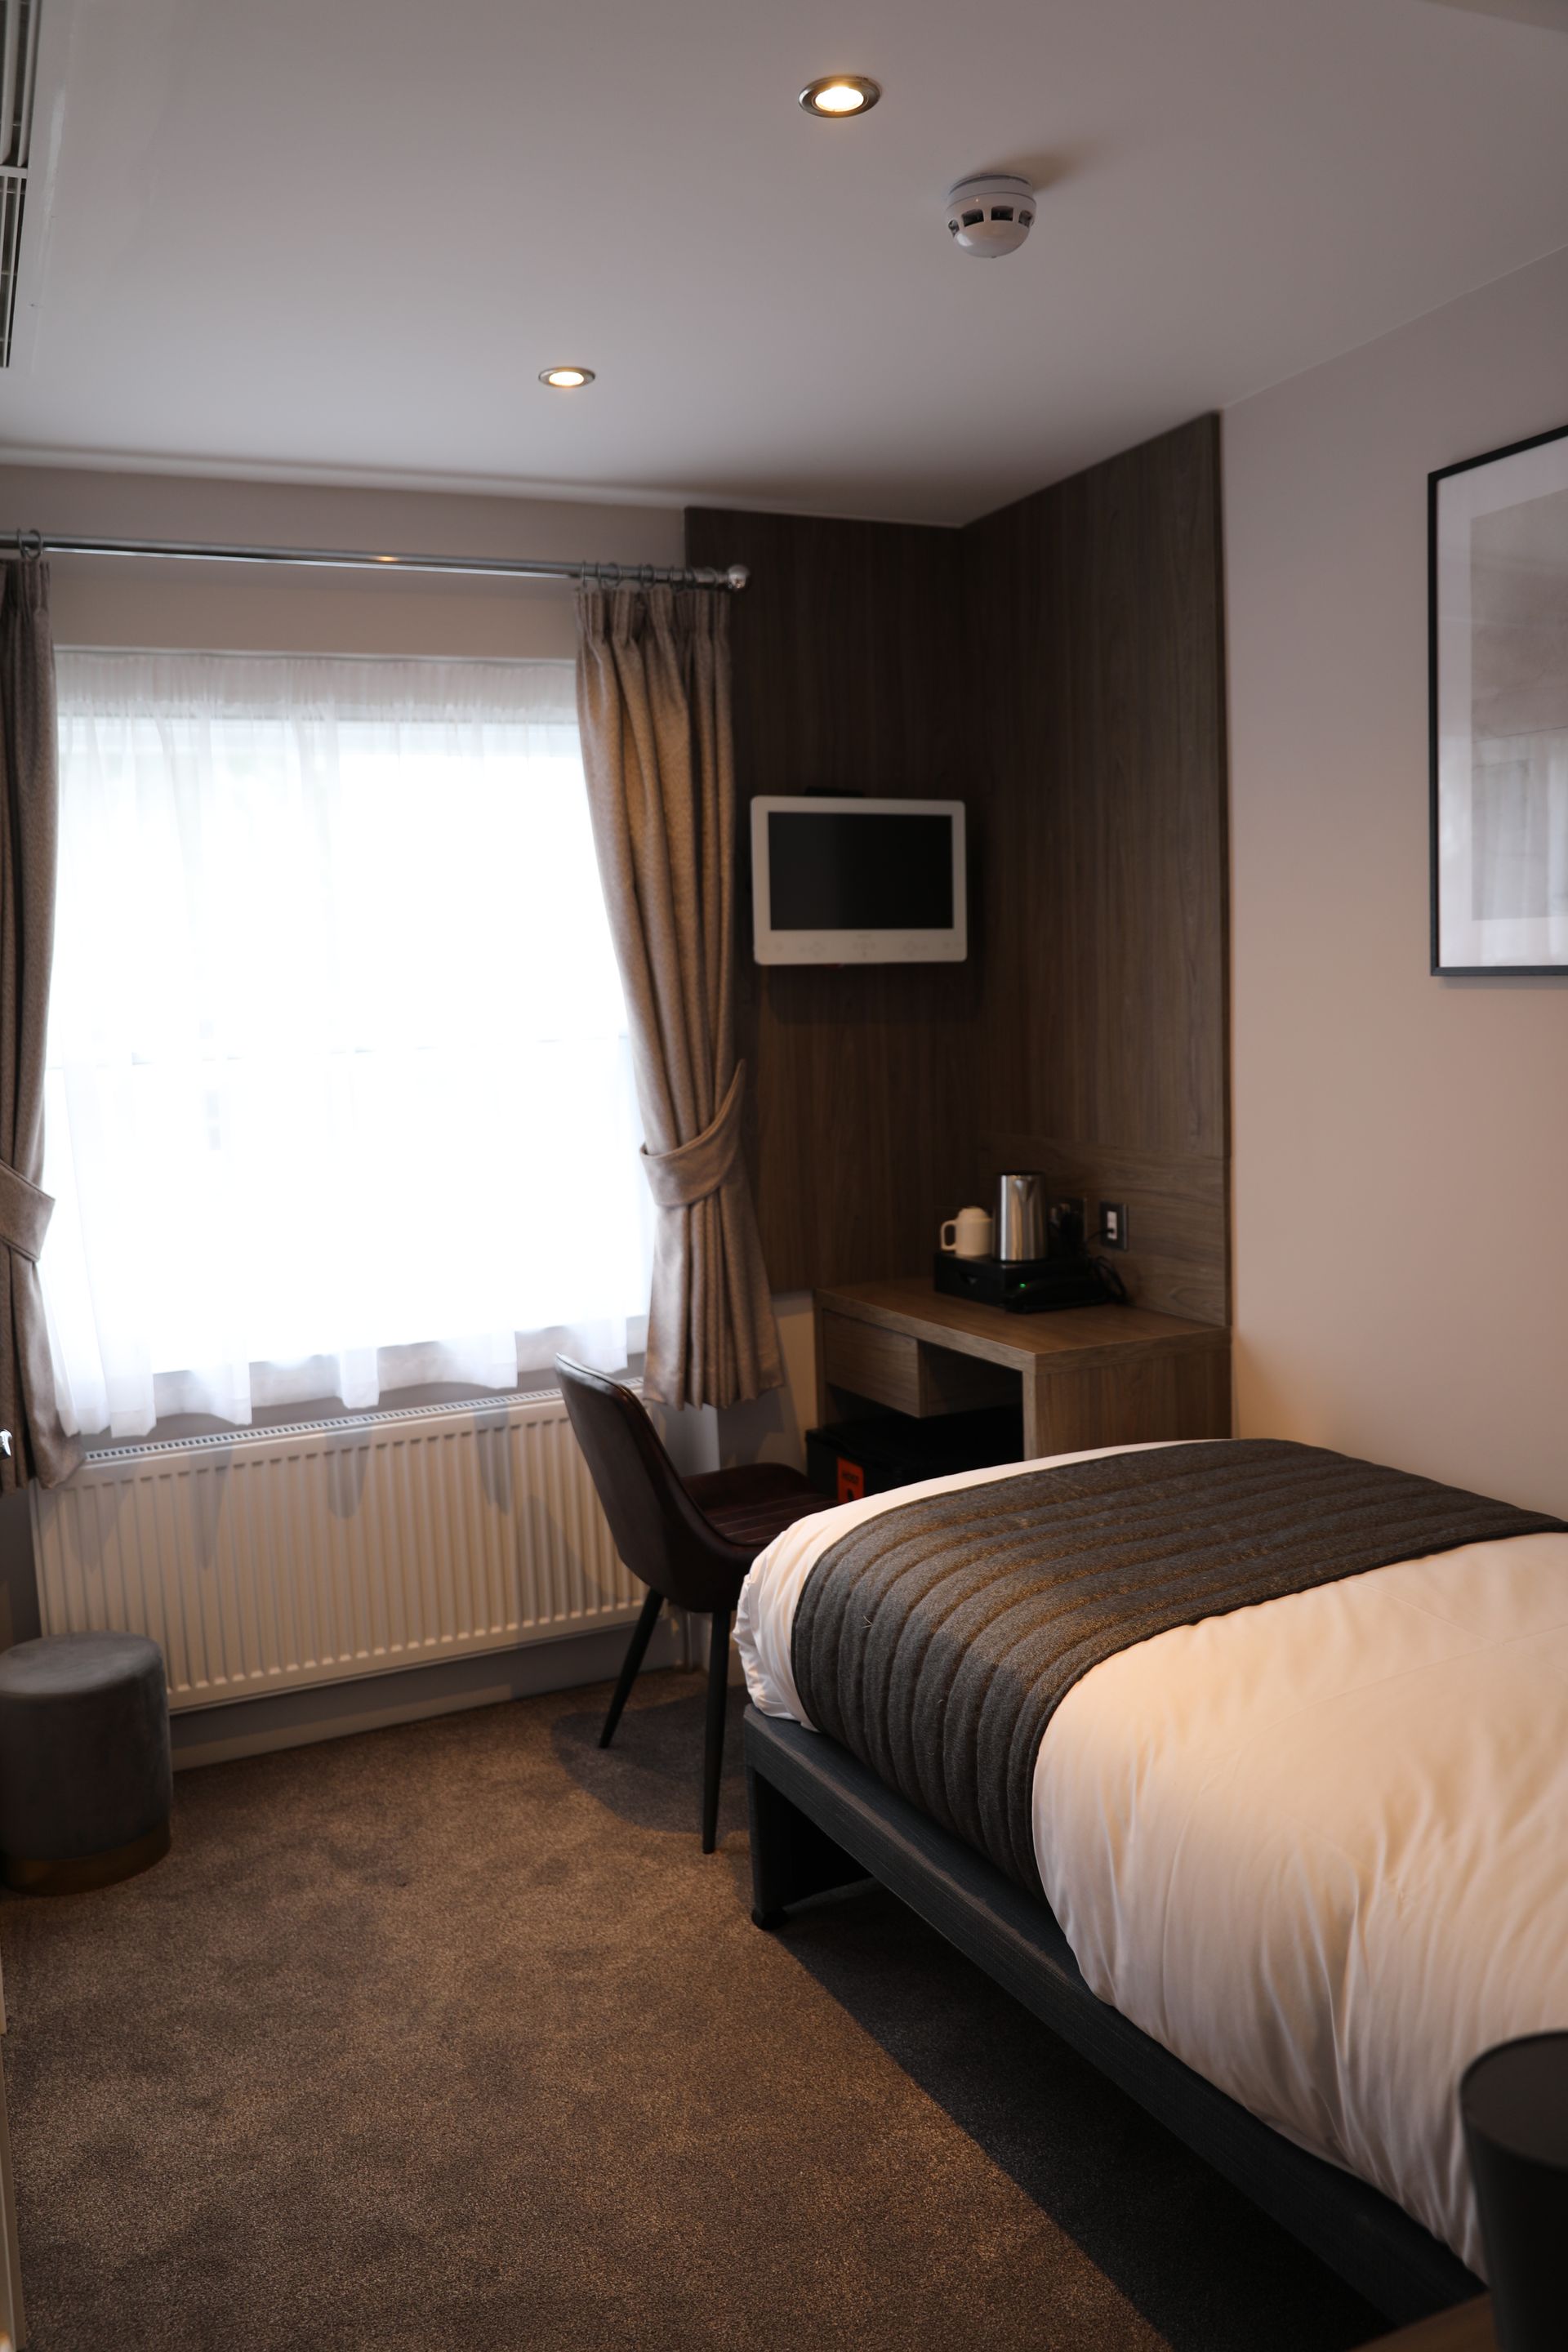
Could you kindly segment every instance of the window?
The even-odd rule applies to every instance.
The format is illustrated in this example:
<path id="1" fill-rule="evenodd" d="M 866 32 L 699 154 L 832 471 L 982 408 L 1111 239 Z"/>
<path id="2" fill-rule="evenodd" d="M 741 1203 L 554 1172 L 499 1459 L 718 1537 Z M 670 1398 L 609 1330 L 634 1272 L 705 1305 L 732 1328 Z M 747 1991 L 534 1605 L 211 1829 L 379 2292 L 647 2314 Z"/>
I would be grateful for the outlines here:
<path id="1" fill-rule="evenodd" d="M 244 1423 L 254 1407 L 332 1394 L 352 1409 L 375 1404 L 383 1388 L 446 1380 L 504 1388 L 569 1337 L 602 1364 L 623 1362 L 647 1296 L 648 1232 L 625 1012 L 597 878 L 579 754 L 570 664 L 314 661 L 254 656 L 75 653 L 60 655 L 61 841 L 47 1103 L 47 1187 L 58 1199 L 41 1268 L 67 1425 L 130 1437 L 170 1412 L 203 1412 Z"/>

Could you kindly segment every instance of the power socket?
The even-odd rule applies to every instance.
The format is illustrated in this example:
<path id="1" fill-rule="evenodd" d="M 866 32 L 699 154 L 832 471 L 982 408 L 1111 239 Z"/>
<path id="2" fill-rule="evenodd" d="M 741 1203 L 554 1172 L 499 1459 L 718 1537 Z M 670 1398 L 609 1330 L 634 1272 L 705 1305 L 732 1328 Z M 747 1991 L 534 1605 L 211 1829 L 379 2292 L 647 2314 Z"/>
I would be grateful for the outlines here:
<path id="1" fill-rule="evenodd" d="M 1047 1208 L 1050 1249 L 1053 1255 L 1073 1255 L 1083 1247 L 1087 1234 L 1087 1203 L 1084 1196 L 1056 1196 L 1049 1201 Z"/>
<path id="2" fill-rule="evenodd" d="M 1127 1209 L 1125 1204 L 1101 1201 L 1099 1205 L 1098 1240 L 1100 1246 L 1108 1250 L 1123 1251 L 1129 1246 Z"/>

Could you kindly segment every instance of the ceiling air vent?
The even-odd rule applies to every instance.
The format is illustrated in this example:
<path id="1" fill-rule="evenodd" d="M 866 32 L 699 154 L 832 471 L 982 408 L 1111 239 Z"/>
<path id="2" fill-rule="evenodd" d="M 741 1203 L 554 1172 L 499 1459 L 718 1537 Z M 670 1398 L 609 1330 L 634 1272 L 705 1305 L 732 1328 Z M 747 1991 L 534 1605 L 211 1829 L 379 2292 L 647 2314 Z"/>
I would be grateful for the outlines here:
<path id="1" fill-rule="evenodd" d="M 3 53 L 0 57 L 0 368 L 10 364 L 23 215 L 27 180 L 41 0 L 4 0 Z"/>

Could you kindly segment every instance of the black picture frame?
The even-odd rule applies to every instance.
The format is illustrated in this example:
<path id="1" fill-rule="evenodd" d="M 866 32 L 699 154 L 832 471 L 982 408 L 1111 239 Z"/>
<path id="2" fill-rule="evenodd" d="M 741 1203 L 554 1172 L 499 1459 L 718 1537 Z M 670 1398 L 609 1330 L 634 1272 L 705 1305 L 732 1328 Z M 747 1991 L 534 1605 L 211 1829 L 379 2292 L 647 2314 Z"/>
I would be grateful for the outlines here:
<path id="1" fill-rule="evenodd" d="M 1453 644 L 1456 632 L 1468 630 L 1473 641 L 1474 624 L 1468 613 L 1457 612 L 1445 603 L 1445 573 L 1451 557 L 1455 518 L 1445 515 L 1445 486 L 1499 468 L 1498 490 L 1504 488 L 1500 469 L 1510 467 L 1519 476 L 1519 462 L 1548 449 L 1561 450 L 1561 466 L 1545 468 L 1553 478 L 1550 490 L 1538 490 L 1517 501 L 1503 498 L 1497 511 L 1511 503 L 1529 504 L 1540 497 L 1568 495 L 1568 425 L 1563 425 L 1430 472 L 1427 478 L 1427 522 L 1430 971 L 1445 978 L 1539 977 L 1568 978 L 1568 938 L 1556 960 L 1445 960 L 1445 896 L 1452 902 L 1455 886 L 1463 874 L 1444 862 L 1444 821 L 1450 814 L 1451 777 L 1445 779 L 1444 741 L 1445 710 L 1452 697 L 1444 668 L 1445 647 Z M 1450 913 L 1449 929 L 1462 930 Z M 1536 919 L 1521 916 L 1521 926 Z"/>

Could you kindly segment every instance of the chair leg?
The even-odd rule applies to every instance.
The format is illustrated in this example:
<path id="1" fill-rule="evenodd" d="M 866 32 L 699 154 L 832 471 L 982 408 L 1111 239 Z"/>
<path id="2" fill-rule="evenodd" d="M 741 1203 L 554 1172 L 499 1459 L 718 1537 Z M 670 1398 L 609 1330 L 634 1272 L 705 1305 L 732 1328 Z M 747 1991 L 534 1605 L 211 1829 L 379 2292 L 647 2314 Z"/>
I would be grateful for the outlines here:
<path id="1" fill-rule="evenodd" d="M 646 1653 L 663 1604 L 663 1595 L 649 1588 L 640 1616 L 633 1632 L 598 1743 L 600 1749 L 609 1747 Z"/>
<path id="2" fill-rule="evenodd" d="M 728 1649 L 731 1611 L 718 1610 L 712 1612 L 707 1701 L 702 1835 L 702 1853 L 712 1853 L 715 1849 L 725 1729 L 728 1675 Z"/>

